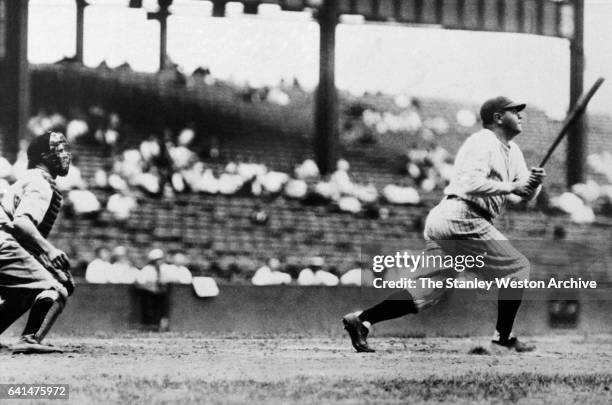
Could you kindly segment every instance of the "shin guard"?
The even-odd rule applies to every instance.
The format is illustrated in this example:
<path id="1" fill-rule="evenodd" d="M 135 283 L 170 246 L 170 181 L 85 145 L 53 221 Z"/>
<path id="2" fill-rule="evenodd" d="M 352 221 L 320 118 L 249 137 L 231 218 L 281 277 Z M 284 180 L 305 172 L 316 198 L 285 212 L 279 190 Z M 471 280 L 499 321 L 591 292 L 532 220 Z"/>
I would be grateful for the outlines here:
<path id="1" fill-rule="evenodd" d="M 24 336 L 30 336 L 40 343 L 48 333 L 65 306 L 65 300 L 56 290 L 45 290 L 37 296 L 31 309 L 27 323 L 22 334 Z"/>

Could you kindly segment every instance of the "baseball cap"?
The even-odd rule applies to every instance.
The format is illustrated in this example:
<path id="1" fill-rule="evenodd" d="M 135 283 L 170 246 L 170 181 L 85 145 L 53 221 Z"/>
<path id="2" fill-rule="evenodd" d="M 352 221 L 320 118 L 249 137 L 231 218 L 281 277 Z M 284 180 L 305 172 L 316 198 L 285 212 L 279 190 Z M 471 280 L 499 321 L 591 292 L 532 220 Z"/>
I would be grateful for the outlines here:
<path id="1" fill-rule="evenodd" d="M 484 102 L 480 110 L 480 116 L 482 121 L 484 125 L 489 124 L 493 122 L 493 117 L 494 113 L 502 111 L 511 109 L 515 109 L 521 112 L 526 106 L 526 104 L 520 103 L 515 102 L 509 98 L 504 96 L 498 96 L 500 97 L 491 98 Z"/>

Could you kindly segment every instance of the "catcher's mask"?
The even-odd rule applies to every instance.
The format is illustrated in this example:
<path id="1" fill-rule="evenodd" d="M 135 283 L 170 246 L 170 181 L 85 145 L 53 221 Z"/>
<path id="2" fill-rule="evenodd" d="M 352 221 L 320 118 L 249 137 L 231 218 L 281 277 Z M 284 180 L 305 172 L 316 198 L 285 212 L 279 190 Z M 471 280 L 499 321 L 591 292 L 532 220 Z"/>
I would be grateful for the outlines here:
<path id="1" fill-rule="evenodd" d="M 56 132 L 48 132 L 35 138 L 29 146 L 27 151 L 28 163 L 28 168 L 34 168 L 37 164 L 42 163 L 48 168 L 52 176 L 67 176 L 71 160 L 71 154 L 68 150 L 68 143 L 66 138 L 63 134 Z"/>

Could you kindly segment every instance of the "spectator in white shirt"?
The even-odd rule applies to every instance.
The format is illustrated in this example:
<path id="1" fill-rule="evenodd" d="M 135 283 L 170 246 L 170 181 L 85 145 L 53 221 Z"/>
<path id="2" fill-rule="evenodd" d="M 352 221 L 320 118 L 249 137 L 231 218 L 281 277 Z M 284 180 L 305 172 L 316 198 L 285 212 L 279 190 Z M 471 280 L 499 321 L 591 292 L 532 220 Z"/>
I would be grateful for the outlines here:
<path id="1" fill-rule="evenodd" d="M 324 270 L 323 269 L 325 262 L 323 257 L 312 257 L 309 261 L 309 266 L 305 268 L 299 273 L 298 280 L 298 285 L 315 285 L 334 286 L 339 284 L 339 278 L 332 273 Z"/>
<path id="2" fill-rule="evenodd" d="M 160 249 L 154 249 L 148 254 L 149 262 L 139 273 L 136 282 L 140 287 L 152 291 L 161 291 L 165 290 L 168 284 L 189 284 L 191 281 L 191 274 L 185 265 L 187 261 L 186 257 L 180 252 L 173 255 L 172 260 L 167 260 L 164 252 Z"/>
<path id="3" fill-rule="evenodd" d="M 128 257 L 127 250 L 124 246 L 118 246 L 113 249 L 110 261 L 112 268 L 111 277 L 109 281 L 110 283 L 119 284 L 132 284 L 136 282 L 136 279 L 139 273 L 137 269 L 132 265 Z"/>
<path id="4" fill-rule="evenodd" d="M 302 164 L 298 165 L 295 169 L 295 176 L 297 179 L 304 180 L 310 179 L 318 177 L 320 173 L 317 165 L 315 161 L 311 159 L 306 159 Z"/>
<path id="5" fill-rule="evenodd" d="M 272 258 L 268 260 L 268 264 L 261 267 L 256 271 L 251 281 L 254 285 L 261 286 L 268 285 L 291 284 L 291 276 L 287 273 L 282 272 L 278 271 L 280 267 L 280 262 L 277 258 Z"/>
<path id="6" fill-rule="evenodd" d="M 116 221 L 121 222 L 127 221 L 129 218 L 133 210 L 137 208 L 138 205 L 135 199 L 131 196 L 126 188 L 124 188 L 111 196 L 108 201 L 106 207 L 107 211 L 111 214 Z"/>
<path id="7" fill-rule="evenodd" d="M 108 283 L 111 277 L 112 267 L 109 261 L 110 257 L 110 251 L 104 247 L 98 247 L 95 252 L 96 257 L 88 264 L 85 275 L 86 281 L 89 283 L 101 284 Z"/>
<path id="8" fill-rule="evenodd" d="M 75 118 L 70 121 L 69 122 L 66 129 L 66 135 L 68 142 L 73 143 L 78 139 L 84 136 L 89 132 L 89 128 L 87 122 L 79 118 Z"/>
<path id="9" fill-rule="evenodd" d="M 171 263 L 167 266 L 169 266 L 169 270 L 168 279 L 175 283 L 182 284 L 190 284 L 192 281 L 192 275 L 188 267 L 188 258 L 182 251 L 178 251 L 172 254 Z"/>
<path id="10" fill-rule="evenodd" d="M 73 213 L 78 216 L 95 219 L 101 211 L 102 207 L 95 194 L 88 190 L 80 189 L 73 189 L 68 192 L 67 201 L 67 207 L 71 208 Z"/>

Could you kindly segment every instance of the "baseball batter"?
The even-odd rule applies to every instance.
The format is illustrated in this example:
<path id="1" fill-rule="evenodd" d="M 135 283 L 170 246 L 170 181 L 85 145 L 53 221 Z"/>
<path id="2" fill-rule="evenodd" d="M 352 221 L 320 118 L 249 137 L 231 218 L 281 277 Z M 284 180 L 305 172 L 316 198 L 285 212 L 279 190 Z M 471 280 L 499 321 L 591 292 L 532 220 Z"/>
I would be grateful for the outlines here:
<path id="1" fill-rule="evenodd" d="M 71 158 L 65 136 L 54 132 L 49 132 L 34 139 L 27 149 L 28 169 L 24 176 L 12 185 L 0 202 L 0 335 L 30 308 L 30 314 L 19 342 L 13 346 L 13 353 L 45 353 L 62 351 L 61 349 L 42 343 L 42 341 L 63 309 L 67 298 L 73 291 L 74 285 L 69 272 L 69 262 L 66 254 L 54 246 L 46 239 L 53 226 L 61 208 L 62 195 L 55 185 L 55 177 L 67 175 Z"/>
<path id="2" fill-rule="evenodd" d="M 486 255 L 485 265 L 478 273 L 479 278 L 506 278 L 527 279 L 529 274 L 529 261 L 514 248 L 503 234 L 492 225 L 492 220 L 501 213 L 507 200 L 530 200 L 538 194 L 546 172 L 541 168 L 528 169 L 521 150 L 512 140 L 522 132 L 521 112 L 527 105 L 514 102 L 505 96 L 487 100 L 481 107 L 480 114 L 484 128 L 471 135 L 460 148 L 455 159 L 454 174 L 449 185 L 444 191 L 445 197 L 428 215 L 424 231 L 428 255 Z M 371 325 L 383 321 L 418 312 L 436 303 L 446 291 L 446 287 L 400 290 L 384 301 L 366 310 L 348 314 L 343 319 L 343 323 L 350 336 L 354 348 L 359 352 L 373 352 L 366 339 Z M 518 340 L 512 333 L 513 324 L 523 296 L 523 289 L 503 288 L 499 290 L 496 330 L 492 342 L 495 347 L 522 352 L 535 350 L 533 346 Z M 429 278 L 443 280 L 458 274 L 454 269 L 437 268 L 426 274 Z"/>

